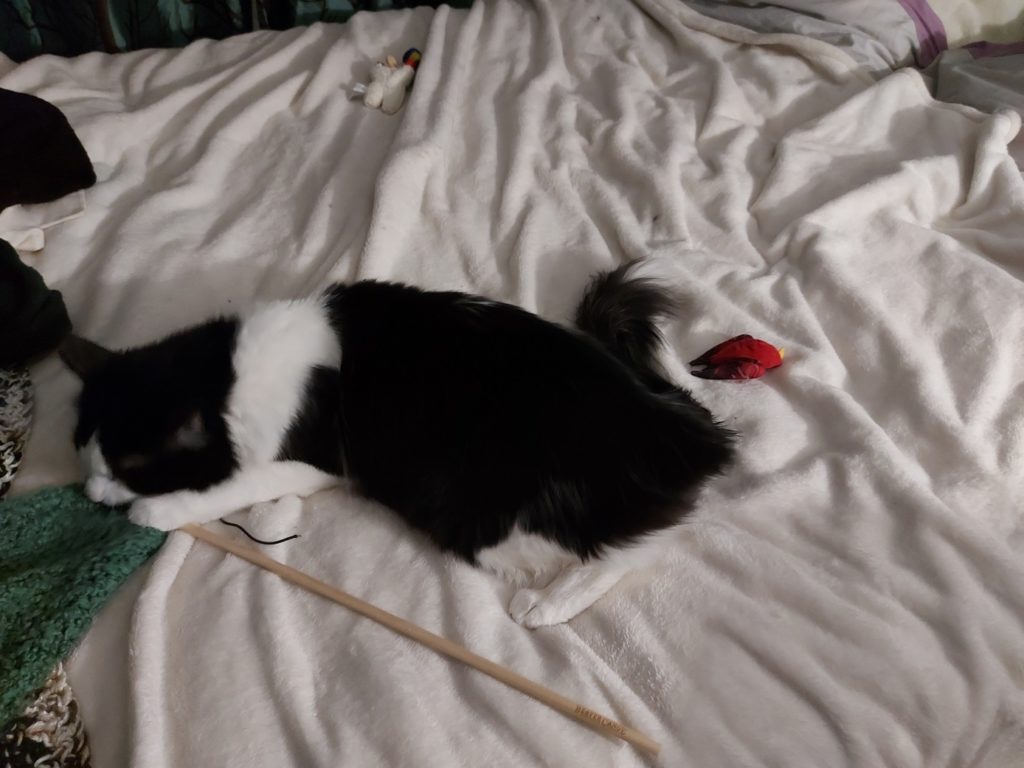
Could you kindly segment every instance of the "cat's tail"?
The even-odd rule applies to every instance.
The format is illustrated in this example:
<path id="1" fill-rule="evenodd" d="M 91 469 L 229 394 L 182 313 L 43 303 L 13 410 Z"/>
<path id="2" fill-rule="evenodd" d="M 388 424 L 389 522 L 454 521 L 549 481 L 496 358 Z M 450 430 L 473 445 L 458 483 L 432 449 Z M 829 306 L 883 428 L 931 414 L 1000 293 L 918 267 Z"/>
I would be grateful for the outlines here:
<path id="1" fill-rule="evenodd" d="M 658 352 L 663 340 L 657 325 L 658 320 L 672 315 L 677 308 L 676 302 L 665 290 L 652 280 L 637 274 L 640 262 L 633 261 L 612 271 L 597 275 L 588 287 L 577 309 L 575 321 L 576 327 L 596 340 L 625 365 L 652 391 L 662 393 L 676 390 L 675 385 L 668 381 L 657 359 Z"/>
<path id="2" fill-rule="evenodd" d="M 722 472 L 732 460 L 736 434 L 714 419 L 713 415 L 687 391 L 671 381 L 658 361 L 658 353 L 664 341 L 657 322 L 676 313 L 680 306 L 665 289 L 654 280 L 641 274 L 641 263 L 634 261 L 610 272 L 597 275 L 586 290 L 576 312 L 576 327 L 593 338 L 633 372 L 639 382 L 655 395 L 659 407 L 644 429 L 649 444 L 660 446 L 654 454 L 669 458 L 667 463 L 654 463 L 648 467 L 666 471 L 662 478 L 674 477 L 682 465 L 703 479 Z"/>

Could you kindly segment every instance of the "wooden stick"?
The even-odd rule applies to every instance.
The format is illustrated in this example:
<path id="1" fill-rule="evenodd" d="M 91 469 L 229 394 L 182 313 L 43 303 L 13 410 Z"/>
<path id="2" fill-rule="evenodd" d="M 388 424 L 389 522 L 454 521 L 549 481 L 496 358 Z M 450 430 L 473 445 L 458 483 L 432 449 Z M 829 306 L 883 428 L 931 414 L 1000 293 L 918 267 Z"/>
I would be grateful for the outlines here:
<path id="1" fill-rule="evenodd" d="M 582 723 L 604 734 L 618 737 L 653 755 L 658 755 L 661 745 L 633 728 L 619 723 L 526 678 L 457 644 L 293 568 L 271 558 L 261 552 L 240 544 L 190 522 L 179 529 L 200 540 L 237 556 L 274 573 L 286 580 L 305 589 L 337 603 L 455 660 L 460 661 Z"/>

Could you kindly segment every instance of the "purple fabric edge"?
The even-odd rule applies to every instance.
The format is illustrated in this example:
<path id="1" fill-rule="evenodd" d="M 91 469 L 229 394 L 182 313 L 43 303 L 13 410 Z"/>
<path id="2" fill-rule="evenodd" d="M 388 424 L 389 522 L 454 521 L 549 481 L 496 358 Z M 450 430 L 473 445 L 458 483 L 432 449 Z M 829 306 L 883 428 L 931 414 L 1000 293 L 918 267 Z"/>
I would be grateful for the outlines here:
<path id="1" fill-rule="evenodd" d="M 948 42 L 944 27 L 941 21 L 925 0 L 897 0 L 913 21 L 919 42 L 918 64 L 922 67 L 926 67 L 943 51 L 948 47 Z"/>
<path id="2" fill-rule="evenodd" d="M 968 50 L 973 58 L 986 58 L 1020 54 L 1024 54 L 1024 41 L 1009 43 L 995 43 L 980 41 L 979 42 L 971 43 L 963 47 Z"/>

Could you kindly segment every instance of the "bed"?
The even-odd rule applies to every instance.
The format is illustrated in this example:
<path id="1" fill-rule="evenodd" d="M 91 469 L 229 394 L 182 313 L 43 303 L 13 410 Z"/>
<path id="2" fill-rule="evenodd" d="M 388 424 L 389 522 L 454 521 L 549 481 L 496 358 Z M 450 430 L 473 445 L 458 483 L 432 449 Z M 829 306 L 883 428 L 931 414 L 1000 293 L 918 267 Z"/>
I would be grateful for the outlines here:
<path id="1" fill-rule="evenodd" d="M 633 576 L 568 625 L 527 631 L 505 614 L 512 588 L 431 548 L 389 513 L 343 489 L 256 506 L 230 517 L 265 539 L 301 534 L 267 552 L 635 727 L 664 744 L 656 760 L 593 733 L 499 684 L 177 532 L 105 609 L 68 664 L 97 766 L 567 765 L 1004 767 L 1018 762 L 1024 748 L 1024 283 L 1024 180 L 1008 149 L 1021 127 L 1018 112 L 935 101 L 921 72 L 906 68 L 884 76 L 819 38 L 742 28 L 673 0 L 538 0 L 354 16 L 349 23 L 196 42 L 181 50 L 38 58 L 0 73 L 0 87 L 34 93 L 62 107 L 93 159 L 99 180 L 76 211 L 43 207 L 0 215 L 0 231 L 34 232 L 25 255 L 63 295 L 78 331 L 113 346 L 137 344 L 253 299 L 305 295 L 331 280 L 379 278 L 482 293 L 566 322 L 590 273 L 636 258 L 648 259 L 682 302 L 679 317 L 666 327 L 666 366 L 742 436 L 739 462 L 710 490 L 666 565 Z M 58 361 L 34 367 L 38 416 L 16 491 L 79 479 L 70 439 L 76 383 Z M 720 340 L 744 331 L 786 347 L 786 364 L 759 381 L 699 381 L 683 365 Z M 425 53 L 414 87 L 400 114 L 385 116 L 348 97 L 376 58 L 415 46 Z"/>

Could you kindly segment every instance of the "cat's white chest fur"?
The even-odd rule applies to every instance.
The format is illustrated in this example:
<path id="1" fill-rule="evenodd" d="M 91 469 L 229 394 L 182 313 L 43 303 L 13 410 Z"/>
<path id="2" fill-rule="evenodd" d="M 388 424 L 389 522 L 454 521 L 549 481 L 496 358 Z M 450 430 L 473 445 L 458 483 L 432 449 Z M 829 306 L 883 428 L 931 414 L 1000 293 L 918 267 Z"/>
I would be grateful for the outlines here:
<path id="1" fill-rule="evenodd" d="M 232 362 L 236 379 L 228 399 L 225 417 L 239 464 L 243 466 L 271 461 L 277 456 L 284 436 L 301 408 L 310 371 L 316 366 L 339 368 L 341 360 L 341 349 L 322 298 L 265 304 L 242 316 Z"/>

